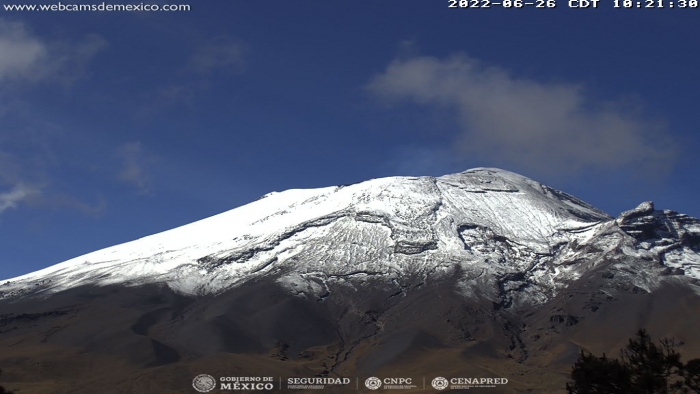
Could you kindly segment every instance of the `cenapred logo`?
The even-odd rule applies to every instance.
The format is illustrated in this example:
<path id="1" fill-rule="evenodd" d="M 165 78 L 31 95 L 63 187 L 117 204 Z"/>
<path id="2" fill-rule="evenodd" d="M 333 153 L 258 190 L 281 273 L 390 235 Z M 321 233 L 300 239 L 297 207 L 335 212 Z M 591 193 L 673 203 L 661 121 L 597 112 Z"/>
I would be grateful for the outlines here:
<path id="1" fill-rule="evenodd" d="M 376 390 L 380 388 L 382 384 L 381 380 L 379 378 L 375 377 L 371 377 L 367 379 L 366 378 L 365 385 L 366 387 L 371 390 Z"/>
<path id="2" fill-rule="evenodd" d="M 446 389 L 449 385 L 449 381 L 446 378 L 442 377 L 437 377 L 432 380 L 431 384 L 434 388 L 438 390 L 442 390 Z"/>
<path id="3" fill-rule="evenodd" d="M 194 378 L 192 384 L 194 389 L 200 393 L 204 393 L 212 391 L 216 387 L 217 381 L 213 376 L 206 374 L 200 374 Z"/>

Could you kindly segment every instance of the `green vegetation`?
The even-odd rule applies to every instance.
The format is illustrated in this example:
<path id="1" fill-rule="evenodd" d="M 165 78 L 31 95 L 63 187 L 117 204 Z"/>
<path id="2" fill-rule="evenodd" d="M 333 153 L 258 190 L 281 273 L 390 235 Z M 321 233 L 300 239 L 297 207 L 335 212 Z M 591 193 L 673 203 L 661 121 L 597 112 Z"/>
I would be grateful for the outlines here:
<path id="1" fill-rule="evenodd" d="M 679 345 L 674 340 L 665 338 L 660 341 L 658 345 L 653 342 L 645 330 L 641 329 L 637 333 L 634 339 L 630 339 L 626 349 L 621 351 L 619 359 L 608 358 L 605 354 L 601 357 L 582 351 L 578 360 L 574 365 L 571 374 L 572 381 L 566 384 L 567 394 L 673 394 L 700 393 L 700 359 L 693 359 L 683 364 L 679 353 L 674 350 Z"/>
<path id="2" fill-rule="evenodd" d="M 0 386 L 0 394 L 13 394 L 13 392 L 11 391 L 9 391 L 2 386 Z M 2 374 L 2 370 L 0 370 L 0 375 Z"/>

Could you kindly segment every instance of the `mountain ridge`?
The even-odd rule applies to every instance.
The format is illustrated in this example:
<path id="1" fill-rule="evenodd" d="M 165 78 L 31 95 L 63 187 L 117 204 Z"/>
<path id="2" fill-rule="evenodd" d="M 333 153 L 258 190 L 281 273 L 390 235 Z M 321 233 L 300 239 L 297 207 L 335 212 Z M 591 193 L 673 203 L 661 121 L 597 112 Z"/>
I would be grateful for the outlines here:
<path id="1" fill-rule="evenodd" d="M 489 264 L 489 256 L 498 258 L 527 271 L 551 256 L 543 281 L 570 280 L 580 274 L 568 264 L 550 264 L 559 255 L 571 260 L 576 254 L 570 246 L 588 242 L 609 223 L 625 230 L 624 222 L 654 213 L 653 203 L 644 203 L 616 219 L 575 197 L 514 173 L 494 168 L 477 168 L 439 177 L 401 177 L 379 178 L 351 185 L 311 189 L 296 189 L 270 193 L 253 202 L 220 214 L 163 232 L 80 256 L 39 271 L 0 282 L 0 298 L 16 297 L 20 294 L 49 294 L 80 284 L 125 284 L 164 283 L 184 294 L 217 293 L 258 275 L 287 273 L 278 280 L 295 292 L 301 285 L 304 294 L 324 292 L 317 282 L 304 277 L 318 271 L 334 278 L 386 274 L 392 281 L 402 274 L 423 273 L 427 270 L 450 271 L 441 262 L 452 262 L 468 272 Z M 700 278 L 693 249 L 673 252 L 672 268 L 681 269 L 685 263 L 693 266 L 685 273 L 696 279 Z M 700 232 L 700 226 L 690 218 L 684 217 L 686 225 L 678 225 L 673 236 L 687 227 L 691 238 Z M 496 276 L 517 275 L 519 271 L 497 270 Z M 550 283 L 545 292 L 552 292 L 559 284 Z M 336 246 L 335 252 L 323 246 L 328 244 Z M 427 260 L 439 262 L 431 266 Z"/>
<path id="2" fill-rule="evenodd" d="M 645 203 L 614 218 L 568 194 L 507 171 L 481 168 L 441 177 L 405 177 L 377 179 L 348 186 L 274 193 L 250 204 L 173 230 L 88 254 L 0 285 L 0 366 L 10 389 L 40 394 L 108 392 L 190 394 L 192 378 L 204 372 L 213 376 L 340 377 L 506 377 L 509 383 L 489 393 L 560 393 L 580 350 L 614 355 L 641 326 L 655 337 L 674 337 L 685 344 L 679 350 L 687 359 L 700 356 L 697 328 L 700 324 L 700 220 Z M 353 387 L 328 388 L 331 393 L 357 392 Z"/>

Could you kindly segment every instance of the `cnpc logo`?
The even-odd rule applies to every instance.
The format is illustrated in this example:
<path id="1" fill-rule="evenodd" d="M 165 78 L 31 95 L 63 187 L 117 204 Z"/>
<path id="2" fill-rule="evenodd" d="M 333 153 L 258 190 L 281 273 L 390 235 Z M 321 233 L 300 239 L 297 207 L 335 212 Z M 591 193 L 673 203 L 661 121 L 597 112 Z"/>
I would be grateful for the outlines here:
<path id="1" fill-rule="evenodd" d="M 387 385 L 391 386 L 398 385 L 412 385 L 412 378 L 387 378 L 381 379 L 377 377 L 369 377 L 365 382 L 365 386 L 371 390 L 376 390 L 382 387 L 382 385 Z"/>
<path id="2" fill-rule="evenodd" d="M 366 387 L 371 390 L 376 390 L 380 388 L 382 384 L 381 380 L 379 378 L 375 377 L 371 377 L 367 379 L 366 378 L 365 385 Z"/>

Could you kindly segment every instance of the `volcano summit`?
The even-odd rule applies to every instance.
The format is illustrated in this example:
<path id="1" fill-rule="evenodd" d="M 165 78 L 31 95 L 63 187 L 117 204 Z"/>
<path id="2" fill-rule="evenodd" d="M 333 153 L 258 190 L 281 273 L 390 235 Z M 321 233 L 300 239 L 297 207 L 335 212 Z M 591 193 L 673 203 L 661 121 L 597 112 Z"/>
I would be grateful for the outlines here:
<path id="1" fill-rule="evenodd" d="M 191 224 L 71 259 L 43 270 L 0 282 L 0 367 L 7 387 L 21 392 L 48 393 L 128 392 L 133 393 L 190 393 L 192 377 L 204 372 L 220 376 L 335 377 L 412 376 L 416 379 L 439 376 L 505 378 L 509 383 L 483 392 L 532 393 L 562 392 L 566 375 L 580 350 L 615 352 L 641 326 L 656 336 L 673 336 L 685 344 L 678 351 L 690 357 L 700 356 L 700 344 L 694 332 L 700 323 L 700 220 L 668 210 L 660 211 L 649 201 L 614 218 L 570 195 L 511 172 L 487 167 L 439 177 L 391 177 L 342 186 L 271 193 L 249 204 Z M 353 393 L 355 387 L 326 390 Z"/>

